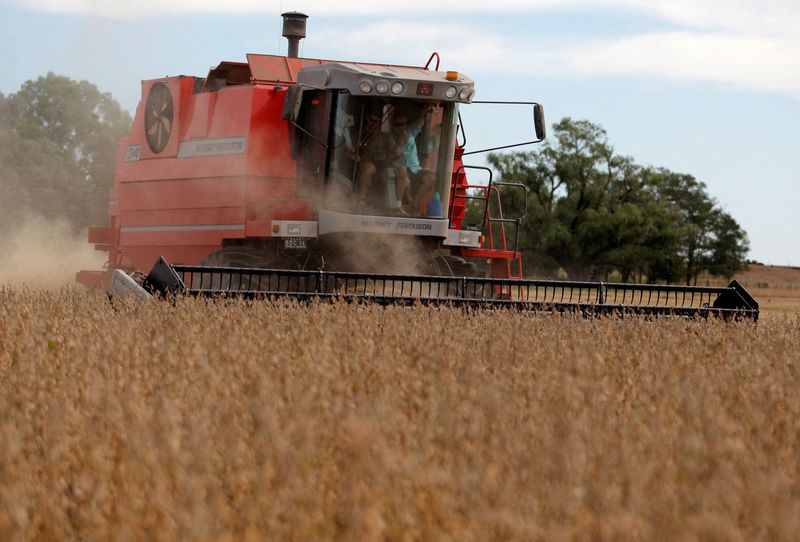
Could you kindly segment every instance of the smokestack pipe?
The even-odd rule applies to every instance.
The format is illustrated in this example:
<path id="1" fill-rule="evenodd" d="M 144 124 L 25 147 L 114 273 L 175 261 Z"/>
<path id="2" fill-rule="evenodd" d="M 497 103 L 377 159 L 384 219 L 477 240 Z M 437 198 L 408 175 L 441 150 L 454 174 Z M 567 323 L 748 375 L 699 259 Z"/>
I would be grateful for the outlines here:
<path id="1" fill-rule="evenodd" d="M 283 20 L 283 31 L 282 35 L 288 39 L 288 51 L 287 56 L 291 58 L 297 58 L 299 55 L 299 41 L 306 36 L 306 21 L 309 16 L 299 12 L 286 12 L 282 14 Z"/>

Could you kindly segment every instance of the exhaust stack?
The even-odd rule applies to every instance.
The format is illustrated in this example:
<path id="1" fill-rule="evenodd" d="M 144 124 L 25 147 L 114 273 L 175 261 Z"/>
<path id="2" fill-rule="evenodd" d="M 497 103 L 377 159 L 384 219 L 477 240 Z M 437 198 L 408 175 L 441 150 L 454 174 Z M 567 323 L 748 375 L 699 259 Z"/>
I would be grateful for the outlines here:
<path id="1" fill-rule="evenodd" d="M 306 22 L 308 15 L 298 12 L 286 12 L 282 14 L 283 20 L 283 26 L 282 35 L 288 39 L 288 51 L 287 56 L 291 58 L 297 58 L 299 55 L 299 43 L 306 35 Z"/>

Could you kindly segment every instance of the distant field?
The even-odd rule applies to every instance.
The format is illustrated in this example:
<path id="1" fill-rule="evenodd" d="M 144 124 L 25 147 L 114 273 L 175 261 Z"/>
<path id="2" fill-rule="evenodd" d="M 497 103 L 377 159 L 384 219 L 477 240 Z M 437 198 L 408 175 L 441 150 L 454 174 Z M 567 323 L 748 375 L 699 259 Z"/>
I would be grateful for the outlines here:
<path id="1" fill-rule="evenodd" d="M 466 313 L 458 310 L 318 304 L 310 306 L 236 302 L 210 303 L 190 299 L 140 305 L 121 301 L 113 308 L 100 293 L 66 290 L 56 293 L 0 288 L 0 540 L 46 539 L 399 540 L 800 540 L 800 316 L 745 323 L 584 319 L 502 312 Z"/>
<path id="2" fill-rule="evenodd" d="M 758 264 L 752 264 L 749 270 L 741 273 L 735 277 L 751 294 L 759 302 L 762 316 L 769 318 L 776 317 L 790 317 L 800 314 L 800 268 L 792 267 L 766 266 Z"/>

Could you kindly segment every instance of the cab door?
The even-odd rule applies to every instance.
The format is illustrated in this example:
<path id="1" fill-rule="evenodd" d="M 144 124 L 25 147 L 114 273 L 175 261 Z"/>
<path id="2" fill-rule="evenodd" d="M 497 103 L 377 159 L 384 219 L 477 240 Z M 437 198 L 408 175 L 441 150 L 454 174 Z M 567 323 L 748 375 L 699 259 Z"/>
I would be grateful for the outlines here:
<path id="1" fill-rule="evenodd" d="M 321 90 L 312 90 L 304 89 L 302 97 L 302 101 L 295 129 L 296 131 L 294 154 L 298 157 L 298 172 L 300 197 L 307 197 L 312 193 L 320 193 L 327 175 L 329 160 L 329 143 L 333 101 L 331 92 Z"/>

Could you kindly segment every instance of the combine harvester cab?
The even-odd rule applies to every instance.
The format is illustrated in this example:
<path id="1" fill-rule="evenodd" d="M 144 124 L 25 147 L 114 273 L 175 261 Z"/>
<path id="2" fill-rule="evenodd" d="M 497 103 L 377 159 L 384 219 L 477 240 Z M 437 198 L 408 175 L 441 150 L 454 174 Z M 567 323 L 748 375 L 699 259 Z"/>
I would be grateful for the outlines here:
<path id="1" fill-rule="evenodd" d="M 90 229 L 89 241 L 110 254 L 106 271 L 80 271 L 77 281 L 119 292 L 136 292 L 144 297 L 153 292 L 201 295 L 284 296 L 299 298 L 338 298 L 396 304 L 416 303 L 516 307 L 532 310 L 577 311 L 592 315 L 620 311 L 653 314 L 709 315 L 714 314 L 757 317 L 758 306 L 741 287 L 707 288 L 524 280 L 518 242 L 522 215 L 511 217 L 503 214 L 503 192 L 528 190 L 521 184 L 494 182 L 488 169 L 488 183 L 469 185 L 464 144 L 459 142 L 459 107 L 473 102 L 474 82 L 460 72 L 439 70 L 435 53 L 424 67 L 370 64 L 297 58 L 298 41 L 305 36 L 305 14 L 285 13 L 283 34 L 289 39 L 289 56 L 247 54 L 247 63 L 222 62 L 204 78 L 181 76 L 145 81 L 131 132 L 120 144 L 115 183 L 110 195 L 108 227 Z M 525 102 L 533 107 L 535 140 L 506 147 L 537 143 L 545 138 L 542 106 Z M 467 211 L 470 201 L 483 212 L 470 223 Z"/>

